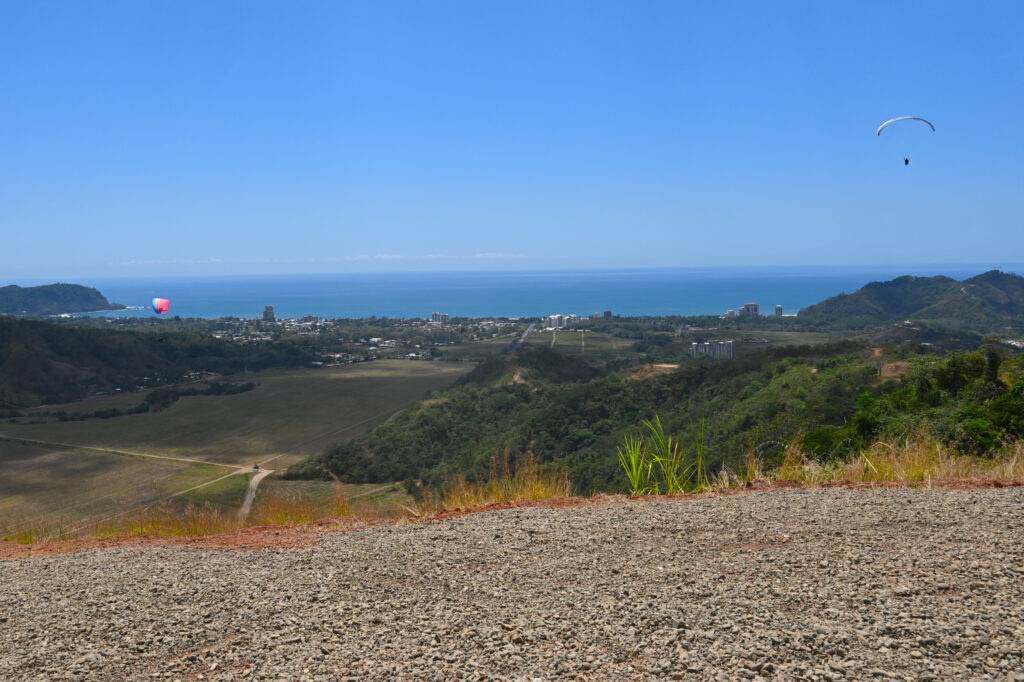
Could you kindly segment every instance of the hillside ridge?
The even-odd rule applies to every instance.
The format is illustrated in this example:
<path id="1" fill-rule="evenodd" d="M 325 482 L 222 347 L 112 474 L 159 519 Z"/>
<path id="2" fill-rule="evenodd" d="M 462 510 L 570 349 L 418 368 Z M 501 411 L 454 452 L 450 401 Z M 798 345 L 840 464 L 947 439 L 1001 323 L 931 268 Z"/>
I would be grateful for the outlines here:
<path id="1" fill-rule="evenodd" d="M 25 315 L 51 315 L 125 309 L 123 304 L 111 302 L 95 288 L 69 283 L 54 283 L 54 284 L 26 287 L 11 285 L 0 287 L 0 314 Z"/>
<path id="2" fill-rule="evenodd" d="M 883 282 L 871 282 L 854 293 L 842 293 L 802 309 L 798 315 L 802 321 L 868 318 L 889 321 L 897 321 L 906 318 L 913 320 L 957 320 L 964 324 L 976 324 L 982 321 L 1001 323 L 1024 315 L 1024 277 L 996 270 L 991 270 L 960 282 L 947 276 L 919 277 L 907 275 Z"/>

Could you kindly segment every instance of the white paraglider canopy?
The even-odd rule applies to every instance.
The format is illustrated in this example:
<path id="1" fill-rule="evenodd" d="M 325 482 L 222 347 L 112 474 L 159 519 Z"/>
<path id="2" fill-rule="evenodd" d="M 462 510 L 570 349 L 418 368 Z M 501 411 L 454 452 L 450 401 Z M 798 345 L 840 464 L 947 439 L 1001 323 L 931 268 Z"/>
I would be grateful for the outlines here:
<path id="1" fill-rule="evenodd" d="M 930 122 L 923 118 L 912 116 L 903 116 L 888 120 L 881 124 L 877 130 L 876 135 L 880 136 L 883 129 L 896 122 L 907 120 L 914 120 L 922 122 L 929 126 L 935 132 L 935 126 Z"/>

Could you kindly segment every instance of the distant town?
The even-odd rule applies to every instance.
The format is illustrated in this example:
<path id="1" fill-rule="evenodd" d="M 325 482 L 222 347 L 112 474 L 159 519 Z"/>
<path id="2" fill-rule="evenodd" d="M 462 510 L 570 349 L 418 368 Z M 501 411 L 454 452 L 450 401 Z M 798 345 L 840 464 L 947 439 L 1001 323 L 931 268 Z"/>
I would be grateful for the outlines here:
<path id="1" fill-rule="evenodd" d="M 712 359 L 729 359 L 734 358 L 734 339 L 724 339 L 690 343 L 688 350 L 689 357 L 707 356 Z M 568 327 L 573 327 L 588 319 L 611 319 L 613 315 L 609 309 L 601 313 L 596 312 L 588 317 L 573 314 L 565 315 L 560 314 L 550 315 L 546 318 L 547 324 L 545 331 L 554 331 Z M 737 309 L 728 309 L 725 314 L 720 316 L 721 319 L 750 318 L 763 318 L 768 316 L 760 312 L 759 304 L 755 302 L 748 302 Z M 774 309 L 774 317 L 785 317 L 782 305 L 776 305 Z M 792 318 L 797 315 L 787 315 Z"/>
<path id="2" fill-rule="evenodd" d="M 433 311 L 425 318 L 382 320 L 373 329 L 377 334 L 355 335 L 350 321 L 321 318 L 317 315 L 307 315 L 297 318 L 278 318 L 273 305 L 266 305 L 258 319 L 222 318 L 211 334 L 216 338 L 243 343 L 273 342 L 286 336 L 298 339 L 309 338 L 310 342 L 322 347 L 322 361 L 313 362 L 315 366 L 331 366 L 388 357 L 415 360 L 437 358 L 440 350 L 451 344 L 494 340 L 503 337 L 516 338 L 523 322 L 516 319 L 498 318 L 478 319 L 456 318 L 449 312 Z M 612 321 L 613 310 L 602 310 L 588 315 L 570 314 L 551 314 L 540 318 L 540 324 L 532 323 L 522 339 L 530 333 L 557 333 L 563 330 L 585 332 L 589 321 Z M 714 360 L 734 358 L 737 338 L 698 338 L 685 349 L 690 357 L 706 357 Z M 742 318 L 765 318 L 757 302 L 749 302 L 719 316 L 723 320 Z M 794 317 L 784 314 L 782 305 L 775 305 L 774 317 Z M 680 327 L 677 337 L 684 331 L 695 332 L 696 328 Z M 757 342 L 757 339 L 744 339 L 745 342 Z"/>

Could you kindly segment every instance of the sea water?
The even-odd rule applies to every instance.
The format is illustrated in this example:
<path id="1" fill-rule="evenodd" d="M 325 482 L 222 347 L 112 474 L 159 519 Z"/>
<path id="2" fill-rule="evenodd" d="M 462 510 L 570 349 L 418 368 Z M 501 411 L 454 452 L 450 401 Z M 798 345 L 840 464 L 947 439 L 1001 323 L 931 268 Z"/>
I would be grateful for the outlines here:
<path id="1" fill-rule="evenodd" d="M 963 280 L 991 269 L 1023 273 L 1023 265 L 907 265 L 820 267 L 726 267 L 649 269 L 471 272 L 367 273 L 245 276 L 82 279 L 75 283 L 96 287 L 108 299 L 137 309 L 96 314 L 119 316 L 150 316 L 150 299 L 159 297 L 171 300 L 171 315 L 200 318 L 260 318 L 266 305 L 273 306 L 277 318 L 296 318 L 308 315 L 330 318 L 388 317 L 393 318 L 429 318 L 434 311 L 457 317 L 522 317 L 575 314 L 587 316 L 608 311 L 620 316 L 719 315 L 752 301 L 758 303 L 762 312 L 772 315 L 779 304 L 787 315 L 842 292 L 853 292 L 868 283 L 906 275 L 925 276 L 944 275 Z"/>

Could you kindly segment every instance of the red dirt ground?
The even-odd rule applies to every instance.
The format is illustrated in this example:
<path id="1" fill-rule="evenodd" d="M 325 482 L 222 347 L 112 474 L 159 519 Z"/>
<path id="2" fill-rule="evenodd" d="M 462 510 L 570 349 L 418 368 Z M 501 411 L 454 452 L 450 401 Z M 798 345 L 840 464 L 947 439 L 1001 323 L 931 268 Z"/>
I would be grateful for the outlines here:
<path id="1" fill-rule="evenodd" d="M 561 507 L 630 502 L 644 502 L 663 499 L 699 499 L 747 494 L 779 489 L 803 488 L 888 489 L 926 487 L 958 490 L 1024 487 L 1024 480 L 972 479 L 935 479 L 928 484 L 897 482 L 869 483 L 830 483 L 820 486 L 807 486 L 791 480 L 751 482 L 739 488 L 718 492 L 664 496 L 597 495 L 589 498 L 563 497 L 537 501 L 498 503 L 471 509 L 447 511 L 422 519 L 388 519 L 345 517 L 289 526 L 256 526 L 218 535 L 178 537 L 137 536 L 80 539 L 31 544 L 0 541 L 0 560 L 25 558 L 111 547 L 143 545 L 158 546 L 189 546 L 231 551 L 243 551 L 268 548 L 295 548 L 313 545 L 324 535 L 390 524 L 442 520 L 479 512 L 526 507 Z"/>

